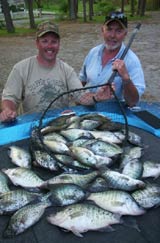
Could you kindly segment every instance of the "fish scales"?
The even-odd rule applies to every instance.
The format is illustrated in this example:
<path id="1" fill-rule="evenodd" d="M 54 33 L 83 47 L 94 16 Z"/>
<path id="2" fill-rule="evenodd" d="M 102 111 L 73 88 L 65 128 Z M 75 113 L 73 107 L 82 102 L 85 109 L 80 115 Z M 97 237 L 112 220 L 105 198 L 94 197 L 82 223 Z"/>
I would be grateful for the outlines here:
<path id="1" fill-rule="evenodd" d="M 157 178 L 160 176 L 160 163 L 158 162 L 147 160 L 148 161 L 144 161 L 143 164 L 143 171 L 142 178 L 145 178 L 152 177 L 156 179 Z"/>
<path id="2" fill-rule="evenodd" d="M 40 199 L 42 195 L 41 194 L 29 192 L 23 189 L 17 189 L 19 190 L 15 190 L 4 193 L 0 195 L 0 214 L 9 214 L 19 209 L 29 203 L 35 200 L 36 200 Z"/>
<path id="3" fill-rule="evenodd" d="M 123 153 L 123 151 L 121 147 L 116 144 L 107 142 L 105 141 L 99 140 L 95 140 L 97 141 L 93 141 L 93 142 L 88 144 L 87 147 L 89 149 L 97 155 L 100 155 L 110 157 L 114 157 L 119 155 Z"/>
<path id="4" fill-rule="evenodd" d="M 17 168 L 8 169 L 4 169 L 2 170 L 10 179 L 14 185 L 18 185 L 23 187 L 26 188 L 35 188 L 39 186 L 43 183 L 43 181 L 35 172 L 30 169 L 26 168 L 17 167 Z"/>
<path id="5" fill-rule="evenodd" d="M 144 208 L 148 209 L 154 207 L 156 207 L 160 205 L 160 186 L 156 184 L 147 184 L 145 188 L 137 190 L 132 193 L 133 198 L 137 201 L 138 204 Z"/>
<path id="6" fill-rule="evenodd" d="M 58 226 L 62 228 L 70 231 L 76 235 L 76 236 L 83 237 L 82 233 L 89 231 L 96 231 L 100 230 L 101 231 L 107 229 L 111 231 L 114 229 L 110 225 L 116 224 L 120 224 L 121 222 L 121 216 L 110 212 L 103 209 L 95 205 L 84 203 L 82 204 L 74 204 L 66 207 L 60 211 L 54 214 L 54 213 L 50 214 L 47 218 L 48 222 L 54 225 Z"/>
<path id="7" fill-rule="evenodd" d="M 12 215 L 9 221 L 9 223 L 5 231 L 4 232 L 4 237 L 12 237 L 16 235 L 18 235 L 22 233 L 27 229 L 32 226 L 39 221 L 43 214 L 44 214 L 45 210 L 49 205 L 50 207 L 50 203 L 46 202 L 38 202 L 40 203 L 24 206 L 24 207 L 20 209 Z"/>
<path id="8" fill-rule="evenodd" d="M 121 215 L 141 215 L 145 213 L 145 210 L 137 204 L 137 203 L 129 193 L 124 191 L 118 190 L 106 190 L 108 191 L 91 193 L 87 199 L 87 200 L 91 200 L 95 202 L 97 205 L 106 210 L 110 211 L 114 213 L 117 213 Z"/>
<path id="9" fill-rule="evenodd" d="M 138 159 L 134 159 L 130 161 L 128 161 L 128 162 L 124 167 L 122 171 L 122 175 L 123 174 L 127 175 L 135 179 L 140 179 L 142 175 L 143 171 L 143 163 Z"/>
<path id="10" fill-rule="evenodd" d="M 62 173 L 59 175 L 55 176 L 44 182 L 41 186 L 42 187 L 47 188 L 51 185 L 53 184 L 64 183 L 72 183 L 78 185 L 83 188 L 85 187 L 99 175 L 99 172 L 97 171 L 92 171 L 94 172 L 83 173 L 85 174 L 75 173 Z"/>
<path id="11" fill-rule="evenodd" d="M 31 166 L 31 155 L 29 151 L 23 148 L 18 146 L 13 145 L 9 147 L 8 152 L 9 156 L 11 159 L 12 163 L 13 163 L 18 166 L 26 168 L 30 168 Z"/>
<path id="12" fill-rule="evenodd" d="M 68 205 L 79 202 L 80 201 L 84 200 L 87 194 L 81 187 L 75 184 L 67 183 L 69 184 L 63 184 L 58 183 L 60 184 L 55 184 L 50 186 L 50 194 L 49 198 L 52 203 L 52 205 L 57 206 L 63 206 Z"/>
<path id="13" fill-rule="evenodd" d="M 107 181 L 107 182 L 111 188 L 120 189 L 127 191 L 131 191 L 140 188 L 144 188 L 145 186 L 145 182 L 142 181 L 137 179 L 134 179 L 126 175 L 120 173 L 116 171 L 110 170 L 109 169 L 107 170 L 100 175 Z"/>
<path id="14" fill-rule="evenodd" d="M 50 170 L 53 171 L 57 171 L 59 167 L 58 166 L 58 161 L 50 155 L 45 151 L 39 150 L 34 150 L 33 152 L 33 156 L 34 160 L 33 163 L 35 166 L 39 166 Z"/>
<path id="15" fill-rule="evenodd" d="M 0 172 L 0 194 L 3 193 L 10 191 L 10 189 L 8 185 L 8 179 L 6 175 L 1 171 Z"/>

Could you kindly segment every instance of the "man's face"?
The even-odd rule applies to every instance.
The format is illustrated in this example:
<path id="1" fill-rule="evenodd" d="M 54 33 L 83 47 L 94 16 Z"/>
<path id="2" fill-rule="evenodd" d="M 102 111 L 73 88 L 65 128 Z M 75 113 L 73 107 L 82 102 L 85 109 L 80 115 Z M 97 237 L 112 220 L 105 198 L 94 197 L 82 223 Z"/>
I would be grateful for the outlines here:
<path id="1" fill-rule="evenodd" d="M 107 25 L 104 25 L 102 28 L 103 37 L 105 42 L 106 46 L 107 49 L 112 51 L 117 49 L 121 46 L 122 42 L 124 39 L 127 33 L 127 30 L 122 28 L 122 27 L 117 21 L 113 21 Z"/>
<path id="2" fill-rule="evenodd" d="M 36 40 L 37 48 L 39 51 L 39 55 L 42 60 L 48 62 L 54 62 L 56 59 L 57 54 L 59 50 L 60 44 L 60 40 L 57 35 L 51 32 L 45 34 L 41 37 Z"/>

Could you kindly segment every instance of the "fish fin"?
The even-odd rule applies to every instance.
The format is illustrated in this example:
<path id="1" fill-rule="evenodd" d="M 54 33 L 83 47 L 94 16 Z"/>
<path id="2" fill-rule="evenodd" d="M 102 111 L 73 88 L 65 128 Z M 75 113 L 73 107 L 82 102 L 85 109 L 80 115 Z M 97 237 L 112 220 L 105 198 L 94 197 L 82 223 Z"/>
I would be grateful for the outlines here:
<path id="1" fill-rule="evenodd" d="M 79 237 L 83 237 L 83 235 L 79 232 L 77 230 L 76 231 L 74 227 L 71 227 L 71 232 L 75 235 Z"/>
<path id="2" fill-rule="evenodd" d="M 135 218 L 133 217 L 127 216 L 123 216 L 122 220 L 122 224 L 128 227 L 129 227 L 136 229 L 139 233 L 141 231 L 139 227 Z"/>

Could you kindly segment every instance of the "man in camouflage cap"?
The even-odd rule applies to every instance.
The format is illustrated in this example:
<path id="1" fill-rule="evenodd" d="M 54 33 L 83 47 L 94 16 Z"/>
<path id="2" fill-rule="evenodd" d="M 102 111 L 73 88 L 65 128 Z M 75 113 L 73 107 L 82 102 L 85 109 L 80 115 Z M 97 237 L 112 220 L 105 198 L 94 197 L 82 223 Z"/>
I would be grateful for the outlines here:
<path id="1" fill-rule="evenodd" d="M 56 24 L 52 21 L 46 21 L 42 23 L 41 23 L 37 26 L 37 30 L 36 35 L 37 38 L 40 37 L 49 32 L 52 32 L 56 34 L 60 37 L 59 33 L 59 29 L 57 24 Z"/>
<path id="2" fill-rule="evenodd" d="M 12 120 L 16 118 L 17 114 L 17 110 L 20 104 L 22 104 L 23 113 L 43 112 L 54 99 L 57 101 L 53 103 L 51 109 L 69 107 L 79 102 L 84 105 L 93 104 L 93 94 L 88 94 L 80 98 L 80 93 L 76 92 L 63 96 L 59 99 L 56 99 L 60 94 L 65 93 L 71 90 L 78 89 L 83 87 L 80 81 L 72 67 L 67 64 L 57 57 L 59 51 L 60 45 L 60 38 L 58 26 L 52 21 L 46 21 L 38 25 L 36 35 L 36 45 L 38 50 L 38 54 L 27 58 L 15 64 L 9 76 L 4 88 L 2 95 L 2 110 L 0 114 L 0 121 L 7 122 Z"/>

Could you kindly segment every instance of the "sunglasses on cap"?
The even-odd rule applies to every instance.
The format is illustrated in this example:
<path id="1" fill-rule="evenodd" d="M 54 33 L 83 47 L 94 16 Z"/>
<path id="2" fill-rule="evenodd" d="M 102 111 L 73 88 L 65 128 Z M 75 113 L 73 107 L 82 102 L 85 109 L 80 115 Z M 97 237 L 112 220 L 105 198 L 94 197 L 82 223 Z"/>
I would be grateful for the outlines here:
<path id="1" fill-rule="evenodd" d="M 120 22 L 127 28 L 127 17 L 121 12 L 113 12 L 109 14 L 109 15 L 105 17 L 105 23 L 107 23 L 108 21 L 108 23 L 113 20 L 118 20 Z"/>

